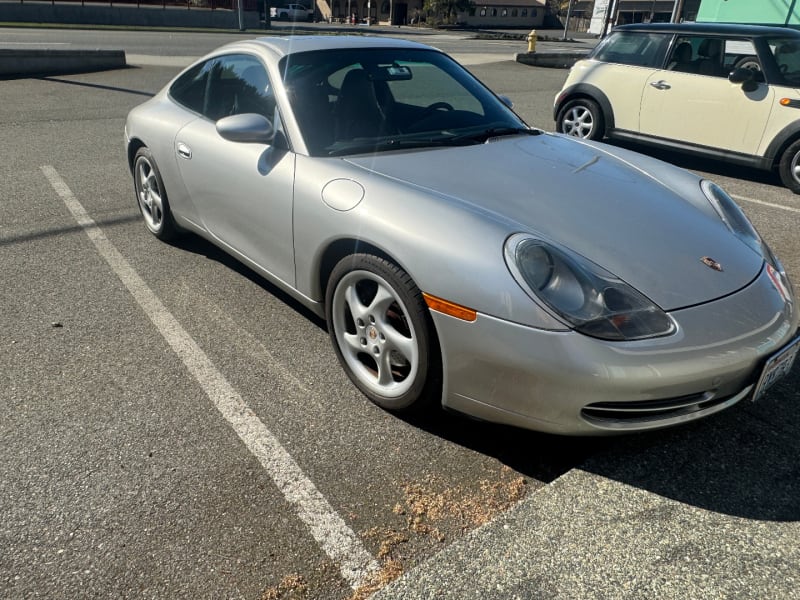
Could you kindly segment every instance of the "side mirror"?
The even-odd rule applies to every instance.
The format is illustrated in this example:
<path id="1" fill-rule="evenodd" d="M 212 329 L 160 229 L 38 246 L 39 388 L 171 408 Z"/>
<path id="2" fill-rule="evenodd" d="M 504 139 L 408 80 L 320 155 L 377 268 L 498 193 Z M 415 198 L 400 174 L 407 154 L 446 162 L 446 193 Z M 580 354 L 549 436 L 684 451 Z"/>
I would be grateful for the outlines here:
<path id="1" fill-rule="evenodd" d="M 731 83 L 742 83 L 754 80 L 754 72 L 752 69 L 739 67 L 735 69 L 729 74 L 728 78 Z"/>
<path id="2" fill-rule="evenodd" d="M 758 87 L 758 83 L 756 80 L 756 73 L 754 70 L 747 68 L 736 68 L 729 74 L 728 78 L 731 83 L 737 84 L 741 84 L 743 91 L 748 92 L 755 91 Z"/>
<path id="3" fill-rule="evenodd" d="M 275 131 L 273 125 L 267 118 L 262 115 L 253 113 L 246 113 L 224 117 L 216 122 L 216 129 L 219 135 L 227 140 L 240 143 L 253 143 L 270 144 L 275 136 Z"/>
<path id="4" fill-rule="evenodd" d="M 504 104 L 509 108 L 513 108 L 513 103 L 510 98 L 504 95 L 499 95 L 498 97 L 501 101 Z"/>

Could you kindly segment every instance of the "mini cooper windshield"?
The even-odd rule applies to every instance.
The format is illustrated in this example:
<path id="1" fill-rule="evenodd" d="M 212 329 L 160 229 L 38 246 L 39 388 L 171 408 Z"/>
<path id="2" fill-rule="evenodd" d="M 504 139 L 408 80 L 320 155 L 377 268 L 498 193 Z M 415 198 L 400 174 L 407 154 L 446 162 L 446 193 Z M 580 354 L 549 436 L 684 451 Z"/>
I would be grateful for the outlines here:
<path id="1" fill-rule="evenodd" d="M 476 144 L 495 136 L 524 134 L 532 132 L 509 107 L 449 57 L 435 51 L 403 49 L 359 50 L 294 53 L 282 60 L 281 69 L 297 121 L 312 156 L 331 156 L 433 146 Z"/>

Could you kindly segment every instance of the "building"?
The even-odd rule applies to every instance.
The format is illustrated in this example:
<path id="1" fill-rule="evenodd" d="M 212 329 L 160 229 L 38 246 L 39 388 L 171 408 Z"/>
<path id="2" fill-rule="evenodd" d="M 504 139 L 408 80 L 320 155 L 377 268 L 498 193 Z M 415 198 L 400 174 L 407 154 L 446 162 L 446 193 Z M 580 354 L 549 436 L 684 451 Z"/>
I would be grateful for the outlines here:
<path id="1" fill-rule="evenodd" d="M 467 13 L 463 13 L 458 16 L 459 23 L 469 26 L 490 28 L 495 27 L 516 27 L 532 29 L 543 25 L 546 9 L 545 0 L 487 0 L 483 2 L 476 0 L 475 8 Z"/>
<path id="2" fill-rule="evenodd" d="M 755 2 L 751 0 L 701 0 L 696 20 L 700 22 L 720 22 L 776 25 L 800 27 L 800 8 L 795 0 L 759 0 Z"/>
<path id="3" fill-rule="evenodd" d="M 372 23 L 390 23 L 394 25 L 412 25 L 424 18 L 423 0 L 409 0 L 405 1 L 393 0 L 317 0 L 316 7 L 322 18 L 336 22 L 365 22 L 368 14 Z M 476 27 L 515 27 L 531 29 L 542 25 L 546 11 L 546 4 L 544 0 L 479 0 L 471 11 L 458 14 L 456 20 L 458 24 Z"/>
<path id="4" fill-rule="evenodd" d="M 604 25 L 612 26 L 631 23 L 654 22 L 670 22 L 673 18 L 677 21 L 686 20 L 695 20 L 702 0 L 575 0 L 573 4 L 572 16 L 577 19 L 576 26 L 584 22 L 591 21 L 587 30 L 591 33 L 600 34 L 603 30 Z M 741 0 L 747 3 L 754 0 Z"/>

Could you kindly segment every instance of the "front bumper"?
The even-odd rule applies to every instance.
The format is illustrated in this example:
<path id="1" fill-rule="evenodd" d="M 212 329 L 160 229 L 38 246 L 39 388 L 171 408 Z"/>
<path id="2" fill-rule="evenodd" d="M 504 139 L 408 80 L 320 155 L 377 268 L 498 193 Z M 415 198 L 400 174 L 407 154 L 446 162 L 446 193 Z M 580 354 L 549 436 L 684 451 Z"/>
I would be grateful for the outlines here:
<path id="1" fill-rule="evenodd" d="M 629 342 L 607 342 L 572 332 L 544 331 L 481 314 L 472 324 L 436 312 L 432 313 L 441 344 L 445 377 L 442 401 L 444 406 L 479 418 L 547 432 L 577 435 L 600 435 L 662 428 L 701 418 L 727 408 L 751 394 L 766 359 L 791 341 L 798 328 L 798 312 L 794 304 L 781 297 L 764 270 L 755 281 L 735 294 L 707 304 L 672 312 L 679 330 L 669 337 Z"/>

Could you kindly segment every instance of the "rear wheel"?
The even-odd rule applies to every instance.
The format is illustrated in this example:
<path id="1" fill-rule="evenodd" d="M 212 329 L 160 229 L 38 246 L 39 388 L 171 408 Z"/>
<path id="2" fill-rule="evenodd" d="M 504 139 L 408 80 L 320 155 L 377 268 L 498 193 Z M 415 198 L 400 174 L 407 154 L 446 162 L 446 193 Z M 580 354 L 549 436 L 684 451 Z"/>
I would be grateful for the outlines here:
<path id="1" fill-rule="evenodd" d="M 567 102 L 558 113 L 557 120 L 557 130 L 565 134 L 585 139 L 598 140 L 604 138 L 604 120 L 602 112 L 598 104 L 589 98 L 579 98 Z"/>
<path id="2" fill-rule="evenodd" d="M 326 297 L 326 314 L 330 336 L 338 358 L 353 383 L 373 402 L 385 409 L 396 411 L 405 411 L 424 407 L 440 393 L 440 360 L 431 318 L 421 293 L 407 273 L 387 260 L 369 254 L 358 254 L 343 258 L 331 272 Z"/>
<path id="3" fill-rule="evenodd" d="M 800 140 L 796 140 L 782 153 L 779 165 L 779 173 L 783 184 L 789 189 L 796 194 L 800 194 Z"/>

